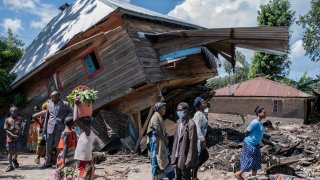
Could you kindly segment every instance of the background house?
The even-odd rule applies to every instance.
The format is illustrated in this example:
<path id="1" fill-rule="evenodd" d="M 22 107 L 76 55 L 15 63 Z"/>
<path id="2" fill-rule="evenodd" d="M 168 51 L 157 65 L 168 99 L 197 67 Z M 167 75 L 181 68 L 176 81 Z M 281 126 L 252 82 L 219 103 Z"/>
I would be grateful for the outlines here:
<path id="1" fill-rule="evenodd" d="M 211 106 L 210 112 L 217 113 L 234 113 L 254 115 L 254 109 L 258 106 L 266 108 L 267 116 L 306 119 L 311 107 L 310 101 L 313 97 L 311 95 L 286 85 L 267 79 L 263 77 L 258 77 L 253 79 L 245 81 L 241 83 L 232 85 L 216 90 L 216 95 L 211 100 L 212 108 Z"/>

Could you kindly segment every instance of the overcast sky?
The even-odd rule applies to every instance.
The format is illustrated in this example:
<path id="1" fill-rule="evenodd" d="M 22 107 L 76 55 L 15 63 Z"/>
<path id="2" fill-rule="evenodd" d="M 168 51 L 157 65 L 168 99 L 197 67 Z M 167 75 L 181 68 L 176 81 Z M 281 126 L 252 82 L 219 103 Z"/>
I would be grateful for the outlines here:
<path id="1" fill-rule="evenodd" d="M 227 27 L 257 26 L 257 11 L 260 5 L 269 2 L 266 0 L 122 0 L 140 6 L 190 22 L 208 28 Z M 0 7 L 0 32 L 4 35 L 7 29 L 11 28 L 16 35 L 25 41 L 27 47 L 37 35 L 52 18 L 59 13 L 58 7 L 64 3 L 73 3 L 73 0 L 2 0 Z M 320 74 L 320 62 L 315 63 L 311 61 L 309 57 L 305 56 L 305 52 L 302 46 L 302 35 L 303 29 L 294 24 L 291 29 L 293 32 L 290 44 L 291 48 L 291 53 L 290 55 L 292 63 L 289 77 L 295 80 L 299 79 L 306 69 L 311 77 L 315 77 L 316 74 Z M 290 0 L 293 9 L 296 13 L 296 20 L 301 15 L 305 14 L 310 8 L 310 0 Z M 245 55 L 248 62 L 250 63 L 252 55 L 252 51 L 240 49 Z M 221 67 L 218 72 L 223 75 L 223 71 Z"/>

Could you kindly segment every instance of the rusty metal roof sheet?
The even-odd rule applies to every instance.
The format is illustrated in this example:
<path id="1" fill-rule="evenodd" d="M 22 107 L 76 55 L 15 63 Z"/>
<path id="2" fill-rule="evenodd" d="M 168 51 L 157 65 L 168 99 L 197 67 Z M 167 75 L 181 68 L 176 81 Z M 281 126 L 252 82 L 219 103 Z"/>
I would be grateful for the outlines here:
<path id="1" fill-rule="evenodd" d="M 228 96 L 249 97 L 311 97 L 313 96 L 309 94 L 301 91 L 297 89 L 277 82 L 267 79 L 263 77 L 260 77 L 245 81 L 244 82 L 225 87 L 217 90 L 215 96 Z"/>

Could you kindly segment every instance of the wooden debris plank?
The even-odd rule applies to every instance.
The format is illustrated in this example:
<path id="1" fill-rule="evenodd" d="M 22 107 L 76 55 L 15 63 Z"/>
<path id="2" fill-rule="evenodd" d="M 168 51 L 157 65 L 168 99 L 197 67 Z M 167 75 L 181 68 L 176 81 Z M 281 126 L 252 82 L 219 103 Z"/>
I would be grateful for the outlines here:
<path id="1" fill-rule="evenodd" d="M 134 152 L 137 152 L 139 148 L 140 144 L 140 142 L 143 136 L 145 131 L 146 131 L 147 128 L 153 112 L 153 106 L 151 106 L 149 110 L 149 112 L 146 120 L 143 126 L 143 127 L 139 132 L 139 136 L 137 141 L 135 145 Z"/>

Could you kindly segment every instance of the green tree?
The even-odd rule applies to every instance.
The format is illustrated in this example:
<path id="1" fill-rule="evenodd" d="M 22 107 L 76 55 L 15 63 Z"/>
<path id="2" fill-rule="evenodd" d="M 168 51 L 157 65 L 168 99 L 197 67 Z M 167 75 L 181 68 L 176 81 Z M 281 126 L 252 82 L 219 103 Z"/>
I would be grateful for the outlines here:
<path id="1" fill-rule="evenodd" d="M 290 68 L 291 63 L 287 55 L 275 55 L 267 53 L 255 52 L 252 61 L 250 69 L 248 76 L 249 78 L 253 78 L 260 74 L 264 74 L 267 78 L 274 79 L 279 76 L 284 76 L 288 75 Z M 294 16 L 295 12 L 290 9 L 290 4 L 288 0 L 271 0 L 266 4 L 260 6 L 260 10 L 258 12 L 258 16 L 257 18 L 259 26 L 291 26 L 294 20 Z"/>
<path id="2" fill-rule="evenodd" d="M 207 81 L 207 86 L 213 89 L 216 89 L 227 86 L 229 84 L 234 84 L 247 80 L 247 76 L 249 69 L 250 65 L 249 64 L 246 60 L 244 55 L 239 51 L 236 51 L 235 56 L 236 62 L 237 60 L 236 66 L 234 70 L 234 73 L 233 71 L 232 64 L 227 61 L 224 62 L 224 69 L 228 76 L 221 78 L 214 78 Z"/>
<path id="3" fill-rule="evenodd" d="M 20 40 L 15 36 L 14 35 L 10 29 L 9 28 L 7 37 L 1 36 L 0 37 L 0 106 L 7 104 L 7 103 L 14 104 L 21 106 L 25 103 L 26 96 L 24 91 L 19 90 L 13 91 L 11 91 L 10 86 L 10 85 L 13 81 L 15 79 L 15 75 L 10 73 L 10 71 L 16 62 L 20 59 L 23 54 L 23 47 L 24 45 L 22 41 Z"/>
<path id="4" fill-rule="evenodd" d="M 304 15 L 299 17 L 299 20 L 296 22 L 306 30 L 303 33 L 303 39 L 302 37 L 303 45 L 304 49 L 306 50 L 306 54 L 308 54 L 311 59 L 311 60 L 316 62 L 320 60 L 320 0 L 312 0 L 311 3 L 311 10 L 307 13 Z"/>
<path id="5" fill-rule="evenodd" d="M 314 79 L 309 76 L 307 70 L 301 77 L 298 81 L 295 81 L 291 79 L 289 79 L 285 77 L 277 77 L 276 80 L 277 81 L 283 84 L 285 84 L 298 89 L 302 91 L 306 92 L 310 94 L 313 94 L 313 89 L 317 89 L 320 88 L 320 80 L 317 78 Z"/>
<path id="6" fill-rule="evenodd" d="M 9 28 L 7 37 L 0 37 L 0 69 L 2 69 L 8 72 L 12 69 L 13 66 L 16 62 L 23 54 L 24 51 L 23 50 L 24 43 L 20 40 L 13 34 L 11 28 L 10 30 Z"/>

